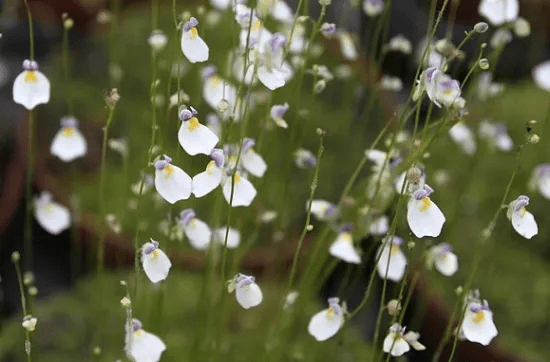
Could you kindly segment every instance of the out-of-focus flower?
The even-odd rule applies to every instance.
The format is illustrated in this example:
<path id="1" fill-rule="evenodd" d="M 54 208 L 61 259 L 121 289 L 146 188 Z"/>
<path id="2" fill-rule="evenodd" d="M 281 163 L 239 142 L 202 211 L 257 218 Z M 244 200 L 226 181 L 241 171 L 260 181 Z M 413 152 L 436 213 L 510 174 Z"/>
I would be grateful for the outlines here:
<path id="1" fill-rule="evenodd" d="M 402 80 L 398 77 L 393 77 L 388 75 L 384 75 L 380 80 L 379 85 L 380 89 L 384 90 L 397 92 L 402 90 L 403 86 L 403 84 Z"/>
<path id="2" fill-rule="evenodd" d="M 353 37 L 350 33 L 344 32 L 343 31 L 338 33 L 338 37 L 340 44 L 341 50 L 343 57 L 347 60 L 358 60 L 358 54 Z"/>
<path id="3" fill-rule="evenodd" d="M 538 226 L 532 214 L 526 210 L 526 206 L 529 205 L 529 197 L 522 195 L 515 200 L 510 203 L 508 207 L 507 213 L 507 217 L 511 222 L 513 227 L 519 234 L 527 239 L 531 239 L 534 236 L 538 234 Z"/>
<path id="4" fill-rule="evenodd" d="M 61 118 L 61 125 L 62 127 L 54 137 L 51 144 L 50 149 L 51 154 L 58 157 L 61 160 L 65 162 L 69 162 L 77 158 L 85 156 L 87 152 L 87 144 L 86 140 L 78 129 L 78 121 L 73 116 L 66 116 Z"/>
<path id="5" fill-rule="evenodd" d="M 496 48 L 503 47 L 512 41 L 513 37 L 511 32 L 509 30 L 502 28 L 500 28 L 493 34 L 489 42 L 492 48 Z"/>
<path id="6" fill-rule="evenodd" d="M 463 122 L 459 122 L 449 129 L 449 134 L 453 141 L 459 145 L 465 154 L 469 155 L 473 155 L 476 151 L 476 145 L 475 136 L 472 130 Z"/>
<path id="7" fill-rule="evenodd" d="M 161 30 L 157 29 L 152 32 L 148 38 L 148 43 L 154 52 L 159 52 L 163 50 L 166 46 L 168 42 L 168 39 L 165 33 Z"/>
<path id="8" fill-rule="evenodd" d="M 229 227 L 220 227 L 222 228 L 215 229 L 213 233 L 213 237 L 214 241 L 223 246 L 225 243 L 226 231 L 227 233 L 227 241 L 226 245 L 228 249 L 233 249 L 237 248 L 240 244 L 241 239 L 240 232 L 236 229 Z"/>
<path id="9" fill-rule="evenodd" d="M 180 212 L 179 224 L 184 231 L 192 247 L 198 250 L 204 250 L 208 248 L 210 244 L 212 237 L 212 232 L 209 226 L 203 221 L 197 218 L 195 213 L 193 209 L 185 209 Z"/>
<path id="10" fill-rule="evenodd" d="M 38 65 L 36 61 L 32 60 L 25 60 L 23 63 L 23 67 L 24 71 L 17 76 L 13 85 L 13 99 L 15 103 L 23 105 L 26 109 L 30 110 L 34 109 L 37 105 L 48 103 L 50 98 L 50 83 L 46 76 L 38 70 Z"/>
<path id="11" fill-rule="evenodd" d="M 401 245 L 403 244 L 403 239 L 396 236 L 391 236 L 391 239 L 383 241 L 383 245 L 378 249 L 377 254 L 378 263 L 377 264 L 377 270 L 380 277 L 384 279 L 385 278 L 396 282 L 402 279 L 404 275 L 407 263 L 405 255 L 401 249 Z"/>
<path id="12" fill-rule="evenodd" d="M 294 161 L 297 167 L 304 169 L 307 168 L 312 168 L 316 166 L 316 162 L 317 162 L 315 155 L 310 151 L 305 149 L 297 149 L 294 153 Z"/>
<path id="13" fill-rule="evenodd" d="M 491 146 L 496 148 L 501 151 L 506 152 L 510 152 L 513 148 L 514 144 L 507 132 L 507 128 L 503 122 L 496 123 L 485 120 L 480 123 L 479 129 L 479 133 L 480 137 L 487 140 Z"/>
<path id="14" fill-rule="evenodd" d="M 545 164 L 541 164 L 535 167 L 530 181 L 529 185 L 532 190 L 536 189 L 543 197 L 550 200 L 550 164 L 549 163 Z"/>
<path id="15" fill-rule="evenodd" d="M 40 196 L 34 198 L 34 212 L 37 220 L 41 227 L 51 234 L 56 235 L 69 228 L 71 224 L 71 216 L 69 211 L 65 206 L 61 205 L 54 201 L 52 196 L 48 191 L 43 191 Z"/>
<path id="16" fill-rule="evenodd" d="M 257 177 L 263 177 L 267 169 L 267 165 L 264 160 L 254 149 L 255 141 L 250 138 L 244 138 L 243 141 L 241 159 L 242 165 L 247 172 Z"/>
<path id="17" fill-rule="evenodd" d="M 541 63 L 533 68 L 532 73 L 533 78 L 537 86 L 547 91 L 550 91 L 550 60 Z"/>
<path id="18" fill-rule="evenodd" d="M 344 323 L 344 311 L 342 307 L 339 303 L 339 298 L 329 298 L 328 301 L 329 308 L 321 311 L 314 315 L 311 319 L 308 326 L 308 332 L 318 341 L 323 341 L 328 339 L 335 335 Z"/>
<path id="19" fill-rule="evenodd" d="M 325 200 L 316 199 L 318 200 L 312 200 L 311 205 L 311 213 L 320 221 L 328 221 L 335 220 L 339 215 L 339 211 L 336 205 Z M 306 212 L 308 209 L 308 204 L 306 201 Z"/>
<path id="20" fill-rule="evenodd" d="M 278 127 L 284 128 L 288 128 L 288 124 L 283 118 L 285 114 L 288 110 L 289 109 L 289 105 L 286 101 L 284 104 L 277 104 L 272 106 L 270 111 L 270 115 L 271 117 Z"/>
<path id="21" fill-rule="evenodd" d="M 34 317 L 30 315 L 28 315 L 23 318 L 22 326 L 29 332 L 30 332 L 34 331 L 37 323 L 37 318 Z"/>
<path id="22" fill-rule="evenodd" d="M 412 45 L 410 41 L 401 34 L 398 34 L 390 39 L 387 45 L 387 50 L 390 51 L 395 51 L 400 52 L 407 55 L 412 53 Z"/>
<path id="23" fill-rule="evenodd" d="M 497 26 L 501 25 L 507 22 L 512 22 L 516 20 L 519 14 L 519 4 L 518 0 L 482 0 L 479 5 L 478 10 L 479 14 L 487 19 L 492 25 Z"/>
<path id="24" fill-rule="evenodd" d="M 329 253 L 333 256 L 342 260 L 348 263 L 359 264 L 361 263 L 361 258 L 359 254 L 355 248 L 353 244 L 353 240 L 351 234 L 348 232 L 343 232 L 338 235 L 336 240 L 332 243 L 329 249 Z"/>
<path id="25" fill-rule="evenodd" d="M 367 16 L 372 17 L 379 15 L 383 10 L 384 8 L 384 4 L 383 0 L 364 0 L 363 3 L 363 10 Z"/>

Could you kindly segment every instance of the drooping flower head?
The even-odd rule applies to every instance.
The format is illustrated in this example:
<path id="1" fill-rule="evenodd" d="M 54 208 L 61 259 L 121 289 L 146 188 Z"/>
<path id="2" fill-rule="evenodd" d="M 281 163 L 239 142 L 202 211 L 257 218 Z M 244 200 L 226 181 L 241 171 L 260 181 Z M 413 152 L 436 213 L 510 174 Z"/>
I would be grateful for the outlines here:
<path id="1" fill-rule="evenodd" d="M 399 324 L 395 323 L 389 328 L 389 333 L 384 340 L 383 345 L 383 351 L 386 353 L 390 353 L 392 356 L 397 357 L 402 355 L 410 350 L 410 345 L 404 340 L 405 327 L 401 327 Z"/>
<path id="2" fill-rule="evenodd" d="M 426 236 L 437 237 L 441 232 L 443 225 L 445 222 L 445 217 L 436 204 L 432 202 L 429 196 L 434 190 L 429 185 L 425 184 L 422 188 L 413 193 L 408 203 L 407 220 L 410 228 L 417 238 L 421 238 Z"/>
<path id="3" fill-rule="evenodd" d="M 52 196 L 48 191 L 43 191 L 40 196 L 34 199 L 34 210 L 35 216 L 39 224 L 43 228 L 49 233 L 53 235 L 57 235 L 71 226 L 71 216 L 69 210 L 64 206 L 54 201 Z"/>
<path id="4" fill-rule="evenodd" d="M 470 302 L 467 308 L 461 328 L 461 331 L 466 339 L 472 342 L 479 343 L 483 345 L 488 345 L 491 341 L 498 333 L 495 325 L 493 321 L 493 314 L 489 307 L 488 303 L 486 300 L 482 302 L 476 301 Z"/>
<path id="5" fill-rule="evenodd" d="M 547 199 L 550 199 L 550 163 L 542 164 L 535 167 L 529 184 L 531 189 L 536 189 L 541 195 Z"/>
<path id="6" fill-rule="evenodd" d="M 140 321 L 136 319 L 132 319 L 132 326 L 125 325 L 126 334 L 125 341 L 125 347 L 124 349 L 128 358 L 136 362 L 158 362 L 166 347 L 162 340 L 155 335 L 145 331 Z"/>
<path id="7" fill-rule="evenodd" d="M 231 294 L 235 290 L 237 302 L 245 309 L 249 309 L 253 307 L 257 306 L 261 303 L 263 299 L 263 295 L 261 290 L 255 282 L 255 277 L 251 276 L 247 276 L 243 274 L 239 273 L 233 279 L 228 282 L 228 290 Z"/>
<path id="8" fill-rule="evenodd" d="M 225 159 L 223 150 L 215 148 L 211 152 L 210 156 L 212 160 L 208 164 L 205 171 L 194 176 L 192 180 L 192 191 L 195 196 L 199 198 L 208 194 L 219 186 L 224 176 L 224 169 Z"/>
<path id="9" fill-rule="evenodd" d="M 430 268 L 434 265 L 437 270 L 446 276 L 451 276 L 457 272 L 458 268 L 458 257 L 451 251 L 453 250 L 451 245 L 446 243 L 441 243 L 430 248 L 428 252 L 427 264 Z"/>
<path id="10" fill-rule="evenodd" d="M 344 310 L 339 303 L 339 298 L 328 298 L 328 308 L 317 313 L 311 319 L 308 326 L 308 332 L 318 341 L 324 341 L 335 335 L 342 326 L 344 322 Z"/>
<path id="11" fill-rule="evenodd" d="M 357 264 L 361 264 L 361 258 L 359 254 L 354 246 L 352 236 L 350 231 L 343 227 L 337 238 L 331 245 L 329 249 L 329 253 L 333 256 L 342 260 L 348 263 Z"/>
<path id="12" fill-rule="evenodd" d="M 522 236 L 529 239 L 538 234 L 538 226 L 532 214 L 525 209 L 529 204 L 529 197 L 522 195 L 515 200 L 510 203 L 507 212 L 507 217 L 512 223 L 513 228 Z"/>
<path id="13" fill-rule="evenodd" d="M 218 243 L 223 246 L 225 243 L 226 231 L 227 233 L 227 241 L 226 245 L 228 249 L 233 249 L 237 248 L 240 244 L 241 238 L 240 233 L 237 229 L 230 227 L 220 227 L 222 228 L 215 229 L 213 235 L 214 241 Z"/>
<path id="14" fill-rule="evenodd" d="M 148 278 L 154 283 L 164 280 L 167 276 L 172 264 L 166 255 L 159 247 L 159 243 L 151 238 L 151 241 L 144 244 L 141 251 L 141 259 L 143 268 Z"/>
<path id="15" fill-rule="evenodd" d="M 288 128 L 288 125 L 284 118 L 285 113 L 289 110 L 289 105 L 286 101 L 284 104 L 277 104 L 272 106 L 270 111 L 270 115 L 271 117 L 278 127 L 284 128 Z"/>
<path id="16" fill-rule="evenodd" d="M 377 260 L 378 258 L 377 269 L 380 277 L 384 279 L 386 278 L 395 282 L 396 282 L 402 279 L 406 270 L 407 262 L 405 255 L 401 249 L 401 245 L 403 244 L 403 239 L 396 236 L 391 236 L 391 240 L 389 235 L 377 251 Z"/>
<path id="17" fill-rule="evenodd" d="M 241 159 L 242 165 L 246 171 L 253 175 L 257 177 L 263 177 L 263 176 L 267 169 L 267 165 L 264 160 L 253 148 L 255 145 L 255 141 L 250 138 L 243 138 L 242 150 Z"/>
<path id="18" fill-rule="evenodd" d="M 293 155 L 294 155 L 294 161 L 297 167 L 304 169 L 307 168 L 313 168 L 316 166 L 317 162 L 316 156 L 310 151 L 309 150 L 300 148 L 295 151 Z"/>
<path id="19" fill-rule="evenodd" d="M 187 199 L 190 197 L 192 188 L 192 178 L 180 168 L 171 164 L 172 159 L 164 154 L 164 159 L 159 159 L 154 162 L 155 172 L 155 187 L 157 191 L 165 200 L 171 204 L 173 204 L 178 201 Z"/>
<path id="20" fill-rule="evenodd" d="M 180 211 L 179 225 L 183 228 L 184 232 L 188 239 L 192 247 L 198 250 L 203 250 L 207 249 L 210 245 L 212 237 L 212 232 L 209 226 L 203 221 L 197 218 L 195 213 L 193 209 L 190 208 Z"/>
<path id="21" fill-rule="evenodd" d="M 204 41 L 199 35 L 196 27 L 198 24 L 198 20 L 192 16 L 183 26 L 182 32 L 181 45 L 182 52 L 191 63 L 201 62 L 208 61 L 209 51 L 208 45 Z"/>
<path id="22" fill-rule="evenodd" d="M 57 157 L 64 162 L 69 162 L 77 158 L 85 156 L 87 152 L 87 144 L 86 140 L 78 129 L 78 123 L 77 119 L 71 116 L 66 116 L 61 118 L 61 128 L 54 137 L 51 144 L 50 149 L 51 154 Z"/>
<path id="23" fill-rule="evenodd" d="M 13 99 L 15 103 L 23 105 L 26 109 L 30 110 L 34 109 L 37 105 L 48 103 L 50 98 L 50 83 L 44 74 L 39 71 L 37 62 L 33 60 L 25 60 L 23 63 L 23 67 L 24 71 L 17 76 L 13 85 Z"/>
<path id="24" fill-rule="evenodd" d="M 189 155 L 193 156 L 197 154 L 201 154 L 210 155 L 219 140 L 217 136 L 207 127 L 199 123 L 198 119 L 196 117 L 197 112 L 192 106 L 189 109 L 185 108 L 180 111 L 179 117 L 182 122 L 178 135 L 178 139 L 181 146 Z"/>

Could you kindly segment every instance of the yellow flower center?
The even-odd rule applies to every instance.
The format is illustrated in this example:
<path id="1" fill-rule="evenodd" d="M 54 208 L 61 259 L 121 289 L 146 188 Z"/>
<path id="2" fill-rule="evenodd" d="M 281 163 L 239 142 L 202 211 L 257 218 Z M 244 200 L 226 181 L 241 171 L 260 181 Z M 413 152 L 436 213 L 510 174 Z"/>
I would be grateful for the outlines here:
<path id="1" fill-rule="evenodd" d="M 152 254 L 152 259 L 154 259 L 154 260 L 158 258 L 159 254 L 158 250 L 154 250 L 151 254 Z"/>
<path id="2" fill-rule="evenodd" d="M 327 319 L 331 319 L 333 318 L 335 314 L 335 310 L 331 307 L 329 307 L 326 311 L 326 317 Z"/>
<path id="3" fill-rule="evenodd" d="M 25 77 L 24 78 L 24 82 L 27 83 L 36 83 L 38 80 L 36 76 L 36 75 L 35 71 L 26 71 Z"/>
<path id="4" fill-rule="evenodd" d="M 75 133 L 75 128 L 71 127 L 64 127 L 63 130 L 63 136 L 66 137 L 72 137 Z"/>
<path id="5" fill-rule="evenodd" d="M 450 89 L 445 89 L 447 90 L 443 90 L 445 91 L 443 92 L 445 96 L 450 96 L 452 94 L 452 90 Z"/>
<path id="6" fill-rule="evenodd" d="M 425 197 L 420 201 L 422 201 L 422 205 L 420 207 L 420 211 L 422 212 L 426 212 L 431 206 L 431 201 L 429 197 Z"/>
<path id="7" fill-rule="evenodd" d="M 190 33 L 190 39 L 196 39 L 194 38 L 198 37 L 198 32 L 196 28 L 191 28 Z"/>
<path id="8" fill-rule="evenodd" d="M 53 211 L 53 205 L 51 203 L 47 203 L 43 208 L 46 213 L 51 214 Z"/>
<path id="9" fill-rule="evenodd" d="M 212 76 L 210 79 L 212 83 L 213 86 L 217 86 L 221 81 L 219 77 L 217 76 Z"/>
<path id="10" fill-rule="evenodd" d="M 347 242 L 352 243 L 352 238 L 350 234 L 350 233 L 345 232 L 342 236 L 343 240 Z"/>
<path id="11" fill-rule="evenodd" d="M 199 122 L 196 117 L 193 117 L 187 121 L 188 123 L 188 129 L 189 131 L 193 131 L 199 128 L 200 123 Z"/>
<path id="12" fill-rule="evenodd" d="M 473 319 L 474 323 L 478 324 L 484 321 L 485 319 L 485 315 L 483 311 L 478 311 L 480 312 L 475 313 L 475 317 Z"/>
<path id="13" fill-rule="evenodd" d="M 168 164 L 164 169 L 164 174 L 165 178 L 170 178 L 174 171 L 174 169 L 172 165 Z"/>
<path id="14" fill-rule="evenodd" d="M 135 337 L 139 337 L 143 336 L 143 331 L 142 329 L 138 329 L 138 330 L 134 332 L 134 335 Z"/>
<path id="15" fill-rule="evenodd" d="M 399 252 L 400 249 L 398 245 L 393 245 L 391 248 L 390 254 L 393 256 L 394 255 L 398 252 Z"/>
<path id="16" fill-rule="evenodd" d="M 241 180 L 241 175 L 240 177 L 239 173 L 235 173 L 234 180 L 235 184 L 239 183 Z"/>
<path id="17" fill-rule="evenodd" d="M 206 171 L 210 174 L 212 174 L 214 172 L 213 168 L 217 166 L 216 165 L 215 161 L 210 161 L 207 166 L 206 169 Z"/>
<path id="18" fill-rule="evenodd" d="M 261 21 L 260 20 L 256 20 L 252 25 L 251 29 L 255 31 L 260 29 L 261 23 Z"/>
<path id="19" fill-rule="evenodd" d="M 524 207 L 523 206 L 520 210 L 520 215 L 522 219 L 525 215 L 526 213 L 526 208 Z"/>

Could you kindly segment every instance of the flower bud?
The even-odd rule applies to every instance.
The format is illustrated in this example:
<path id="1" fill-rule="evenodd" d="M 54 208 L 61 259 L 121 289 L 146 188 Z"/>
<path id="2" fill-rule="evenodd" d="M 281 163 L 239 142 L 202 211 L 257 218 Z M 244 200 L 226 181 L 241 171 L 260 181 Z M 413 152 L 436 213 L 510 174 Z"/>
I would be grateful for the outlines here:
<path id="1" fill-rule="evenodd" d="M 487 58 L 481 58 L 479 61 L 479 66 L 482 70 L 486 70 L 489 69 L 489 62 Z"/>
<path id="2" fill-rule="evenodd" d="M 489 27 L 487 23 L 485 22 L 478 22 L 478 23 L 474 25 L 474 31 L 479 34 L 484 33 L 488 30 Z"/>
<path id="3" fill-rule="evenodd" d="M 29 332 L 31 332 L 35 330 L 35 327 L 37 322 L 37 318 L 30 316 L 32 315 L 28 315 L 23 318 L 22 326 Z"/>
<path id="4" fill-rule="evenodd" d="M 519 17 L 514 23 L 513 27 L 515 34 L 519 37 L 526 37 L 530 35 L 531 31 L 531 27 L 529 21 L 521 17 Z"/>
<path id="5" fill-rule="evenodd" d="M 413 167 L 408 170 L 407 179 L 409 183 L 414 184 L 418 184 L 421 180 L 422 172 L 417 166 Z"/>
<path id="6" fill-rule="evenodd" d="M 397 299 L 393 299 L 389 301 L 386 307 L 388 311 L 388 314 L 392 316 L 397 315 L 401 309 L 402 308 L 400 303 Z"/>
<path id="7" fill-rule="evenodd" d="M 313 90 L 315 94 L 319 94 L 320 93 L 325 89 L 326 85 L 326 81 L 324 79 L 320 79 L 322 80 L 317 81 L 315 85 Z"/>
<path id="8" fill-rule="evenodd" d="M 35 296 L 38 294 L 38 289 L 34 286 L 32 286 L 28 288 L 28 293 L 29 295 L 34 297 Z"/>
<path id="9" fill-rule="evenodd" d="M 532 134 L 528 136 L 528 142 L 532 144 L 536 144 L 540 141 L 540 137 L 536 134 Z"/>
<path id="10" fill-rule="evenodd" d="M 34 279 L 34 274 L 30 271 L 25 271 L 23 275 L 23 284 L 26 286 L 32 285 L 34 283 L 35 277 Z"/>
<path id="11" fill-rule="evenodd" d="M 125 297 L 123 297 L 120 302 L 123 307 L 126 308 L 130 308 L 131 306 L 131 300 L 129 298 Z"/>
<path id="12" fill-rule="evenodd" d="M 19 262 L 20 258 L 20 253 L 18 251 L 14 251 L 11 256 L 11 259 L 13 263 L 15 263 Z"/>
<path id="13" fill-rule="evenodd" d="M 322 6 L 326 6 L 324 7 L 331 5 L 332 0 L 319 0 L 319 4 Z"/>
<path id="14" fill-rule="evenodd" d="M 64 28 L 67 30 L 71 29 L 74 25 L 74 23 L 73 19 L 69 18 L 65 18 L 67 19 L 64 19 L 63 24 Z"/>
<path id="15" fill-rule="evenodd" d="M 120 96 L 118 92 L 117 88 L 112 88 L 105 96 L 105 100 L 106 104 L 110 107 L 112 107 L 116 106 L 116 105 L 120 99 Z"/>

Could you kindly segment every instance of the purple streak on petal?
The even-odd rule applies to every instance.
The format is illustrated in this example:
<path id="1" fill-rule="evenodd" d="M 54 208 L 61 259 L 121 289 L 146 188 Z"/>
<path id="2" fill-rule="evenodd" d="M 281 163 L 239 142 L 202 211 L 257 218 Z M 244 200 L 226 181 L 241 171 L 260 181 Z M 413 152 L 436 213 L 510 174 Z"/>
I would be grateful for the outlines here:
<path id="1" fill-rule="evenodd" d="M 420 200 L 424 198 L 424 197 L 428 197 L 434 191 L 429 185 L 425 184 L 423 188 L 419 190 L 416 191 L 413 195 L 416 200 Z"/>
<path id="2" fill-rule="evenodd" d="M 250 150 L 255 144 L 255 140 L 251 138 L 244 138 L 243 141 L 242 152 L 243 154 Z"/>
<path id="3" fill-rule="evenodd" d="M 180 212 L 180 222 L 183 226 L 187 226 L 192 219 L 195 218 L 196 215 L 193 209 L 189 208 L 187 209 L 185 209 Z"/>
<path id="4" fill-rule="evenodd" d="M 222 168 L 224 165 L 225 161 L 224 157 L 224 153 L 222 149 L 216 148 L 214 149 L 213 149 L 210 155 L 211 159 L 215 161 L 216 165 L 218 168 Z"/>
<path id="5" fill-rule="evenodd" d="M 138 330 L 142 329 L 142 324 L 139 320 L 134 318 L 133 320 L 132 318 L 132 328 L 134 332 L 138 331 Z"/>
<path id="6" fill-rule="evenodd" d="M 329 307 L 333 309 L 336 315 L 341 316 L 343 312 L 341 307 L 339 304 L 339 298 L 335 297 L 333 297 L 328 299 L 328 303 Z"/>
<path id="7" fill-rule="evenodd" d="M 65 116 L 61 118 L 60 123 L 62 127 L 77 128 L 78 126 L 78 121 L 75 117 L 71 116 Z"/>
<path id="8" fill-rule="evenodd" d="M 198 21 L 195 17 L 191 17 L 183 26 L 184 31 L 190 31 L 190 30 L 198 25 Z"/>
<path id="9" fill-rule="evenodd" d="M 179 117 L 182 122 L 183 122 L 187 121 L 193 117 L 193 112 L 188 109 L 185 108 L 180 111 Z"/>
<path id="10" fill-rule="evenodd" d="M 268 42 L 269 42 L 270 48 L 273 53 L 276 53 L 280 51 L 283 47 L 286 42 L 286 38 L 285 37 L 282 33 L 279 32 L 272 35 Z"/>
<path id="11" fill-rule="evenodd" d="M 245 286 L 249 285 L 255 282 L 255 277 L 251 276 L 247 276 L 239 273 L 235 280 L 237 288 L 241 288 Z"/>
<path id="12" fill-rule="evenodd" d="M 206 80 L 213 76 L 217 73 L 217 69 L 216 66 L 212 65 L 210 65 L 202 69 L 201 75 L 204 81 L 205 80 Z"/>
<path id="13" fill-rule="evenodd" d="M 285 114 L 289 108 L 289 104 L 287 103 L 283 104 L 280 104 L 272 106 L 270 113 L 271 117 L 275 119 L 278 118 L 283 118 Z"/>
<path id="14" fill-rule="evenodd" d="M 529 205 L 529 197 L 524 195 L 521 195 L 515 200 L 514 209 L 516 212 L 520 210 L 522 208 L 528 205 Z"/>
<path id="15" fill-rule="evenodd" d="M 145 244 L 144 253 L 147 255 L 151 254 L 154 250 L 158 249 L 159 243 L 153 240 L 150 240 L 152 241 Z"/>

